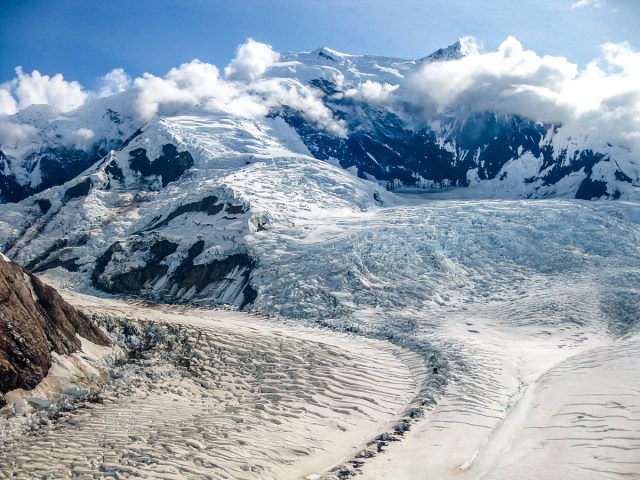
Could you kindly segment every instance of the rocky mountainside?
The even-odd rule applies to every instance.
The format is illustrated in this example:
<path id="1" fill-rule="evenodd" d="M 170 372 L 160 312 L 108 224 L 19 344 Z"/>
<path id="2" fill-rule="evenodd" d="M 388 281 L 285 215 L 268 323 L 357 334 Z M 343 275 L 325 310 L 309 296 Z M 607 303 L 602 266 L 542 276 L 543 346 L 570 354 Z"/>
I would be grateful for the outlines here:
<path id="1" fill-rule="evenodd" d="M 637 158 L 628 150 L 584 134 L 576 135 L 565 131 L 561 123 L 544 123 L 513 113 L 453 107 L 425 114 L 418 105 L 408 103 L 407 81 L 417 82 L 416 73 L 427 64 L 459 60 L 467 55 L 463 44 L 459 42 L 416 61 L 340 54 L 328 49 L 320 49 L 309 54 L 285 54 L 289 74 L 303 79 L 321 92 L 324 104 L 335 117 L 343 120 L 347 133 L 342 136 L 332 134 L 309 123 L 301 112 L 286 108 L 274 114 L 282 116 L 296 131 L 314 157 L 339 163 L 344 169 L 352 169 L 359 177 L 376 180 L 390 189 L 400 187 L 436 188 L 449 187 L 474 187 L 474 195 L 481 197 L 518 198 L 536 198 L 557 197 L 585 199 L 636 197 L 640 176 Z M 384 99 L 389 92 L 395 92 L 400 100 L 393 102 Z"/>
<path id="2" fill-rule="evenodd" d="M 455 108 L 427 109 L 416 100 L 414 91 L 425 66 L 459 61 L 469 54 L 463 42 L 457 43 L 418 60 L 408 60 L 371 56 L 346 55 L 323 47 L 312 52 L 283 54 L 263 72 L 259 83 L 252 83 L 221 109 L 229 114 L 230 125 L 237 125 L 248 113 L 229 111 L 238 108 L 233 103 L 249 93 L 252 102 L 264 103 L 252 109 L 267 108 L 268 112 L 253 113 L 250 109 L 248 115 L 257 119 L 264 113 L 284 119 L 295 131 L 313 157 L 337 164 L 362 178 L 373 180 L 390 189 L 401 187 L 435 188 L 450 187 L 473 187 L 474 195 L 482 197 L 533 198 L 558 197 L 586 199 L 607 198 L 635 198 L 640 180 L 640 168 L 634 154 L 611 140 L 568 130 L 559 122 L 547 124 L 507 110 Z M 16 202 L 52 186 L 67 182 L 113 150 L 123 148 L 147 126 L 150 116 L 140 116 L 139 109 L 156 104 L 155 114 L 160 117 L 186 111 L 178 106 L 163 110 L 156 105 L 165 93 L 159 90 L 147 94 L 133 89 L 104 98 L 91 99 L 76 110 L 60 114 L 48 106 L 33 105 L 8 118 L 11 128 L 23 132 L 10 140 L 0 137 L 0 202 Z M 191 70 L 193 63 L 185 68 L 185 77 L 170 84 L 188 97 L 198 95 Z M 230 101 L 203 96 L 192 103 L 209 109 L 207 102 Z M 237 87 L 238 83 L 213 87 L 211 93 Z"/>
<path id="3" fill-rule="evenodd" d="M 316 286 L 301 278 L 296 287 L 290 272 L 281 272 L 288 281 L 276 277 L 277 264 L 283 264 L 304 252 L 318 223 L 332 231 L 339 225 L 326 225 L 327 219 L 367 216 L 400 202 L 386 190 L 399 187 L 426 188 L 461 187 L 453 189 L 474 198 L 520 199 L 524 198 L 637 199 L 640 167 L 631 150 L 584 135 L 571 135 L 563 125 L 540 123 L 517 114 L 486 111 L 435 110 L 429 118 L 406 100 L 407 81 L 425 66 L 461 61 L 468 53 L 461 42 L 419 60 L 347 55 L 324 48 L 312 52 L 283 54 L 257 74 L 231 72 L 222 80 L 215 68 L 196 61 L 172 70 L 164 79 L 147 77 L 133 88 L 106 98 L 92 99 L 77 109 L 60 115 L 43 106 L 31 106 L 12 117 L 15 126 L 28 127 L 28 141 L 1 144 L 0 187 L 5 201 L 23 198 L 17 203 L 0 203 L 0 250 L 32 271 L 54 276 L 57 282 L 86 291 L 141 296 L 163 301 L 224 303 L 241 307 L 260 304 L 266 310 L 280 311 L 285 294 L 298 309 L 344 312 L 338 292 L 358 276 L 351 269 L 332 283 L 318 277 Z M 322 299 L 300 306 L 302 296 L 322 294 Z M 266 292 L 280 285 L 280 290 L 265 305 Z M 71 156 L 57 155 L 62 147 L 75 149 Z M 328 261 L 316 258 L 318 270 L 326 267 Z M 381 101 L 392 92 L 398 92 L 394 101 Z M 164 98 L 174 90 L 182 100 Z M 373 288 L 364 279 L 359 287 Z M 341 272 L 347 264 L 334 265 Z M 194 85 L 199 77 L 208 81 Z"/>
<path id="4" fill-rule="evenodd" d="M 192 110 L 189 115 L 166 117 L 150 123 L 117 152 L 113 152 L 81 175 L 63 185 L 51 188 L 19 203 L 0 205 L 0 229 L 2 233 L 2 249 L 34 272 L 58 271 L 74 286 L 96 289 L 113 294 L 140 295 L 164 301 L 210 301 L 243 306 L 254 301 L 257 293 L 250 283 L 250 276 L 259 263 L 251 244 L 254 238 L 267 235 L 274 219 L 288 217 L 294 211 L 332 205 L 355 211 L 381 204 L 385 196 L 384 189 L 358 179 L 343 169 L 312 159 L 295 133 L 281 118 L 239 122 L 230 128 L 228 116 Z"/>
<path id="5" fill-rule="evenodd" d="M 108 345 L 109 341 L 105 334 L 81 313 L 70 305 L 53 289 L 0 253 L 0 395 L 17 388 L 32 389 L 46 376 L 50 366 L 52 351 L 64 356 L 80 349 L 80 342 L 77 335 L 100 345 Z M 4 402 L 0 396 L 0 404 Z"/>

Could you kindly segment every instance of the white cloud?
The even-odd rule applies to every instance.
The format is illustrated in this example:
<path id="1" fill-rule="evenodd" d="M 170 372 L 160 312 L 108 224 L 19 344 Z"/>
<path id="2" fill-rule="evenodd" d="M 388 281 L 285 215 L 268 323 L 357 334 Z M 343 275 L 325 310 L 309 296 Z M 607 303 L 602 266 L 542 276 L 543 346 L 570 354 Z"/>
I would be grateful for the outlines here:
<path id="1" fill-rule="evenodd" d="M 126 90 L 132 86 L 132 78 L 121 68 L 115 68 L 101 78 L 101 87 L 98 93 L 99 97 L 106 97 Z"/>
<path id="2" fill-rule="evenodd" d="M 532 51 L 526 51 L 515 37 L 509 37 L 500 46 L 497 52 L 470 55 L 457 60 L 426 64 L 419 72 L 408 78 L 408 88 L 414 102 L 442 111 L 453 107 L 474 110 L 496 110 L 502 113 L 519 113 L 537 119 L 547 112 L 549 98 L 562 89 L 565 81 L 577 74 L 577 67 L 561 57 L 540 57 Z M 528 99 L 534 90 L 543 104 L 535 104 Z"/>
<path id="3" fill-rule="evenodd" d="M 85 128 L 80 128 L 70 133 L 76 147 L 81 148 L 86 148 L 91 144 L 91 140 L 94 138 L 95 134 L 91 129 Z"/>
<path id="4" fill-rule="evenodd" d="M 588 6 L 592 6 L 597 7 L 601 6 L 602 2 L 601 0 L 579 0 L 574 2 L 571 6 L 571 10 Z"/>
<path id="5" fill-rule="evenodd" d="M 142 119 L 147 120 L 156 115 L 170 115 L 186 107 L 199 107 L 210 111 L 227 113 L 243 116 L 263 116 L 285 105 L 300 112 L 305 118 L 330 132 L 340 135 L 346 134 L 344 122 L 334 119 L 329 109 L 323 104 L 320 92 L 293 79 L 264 79 L 260 77 L 279 56 L 270 47 L 250 39 L 245 44 L 240 46 L 236 57 L 225 70 L 227 78 L 221 78 L 216 66 L 196 60 L 173 69 L 162 78 L 147 73 L 133 82 L 137 91 L 135 103 L 136 110 Z"/>
<path id="6" fill-rule="evenodd" d="M 343 94 L 346 97 L 371 103 L 379 104 L 386 103 L 390 99 L 392 92 L 398 89 L 399 85 L 393 85 L 386 83 L 375 82 L 370 80 L 367 80 L 356 88 L 349 89 Z"/>
<path id="7" fill-rule="evenodd" d="M 171 115 L 184 108 L 199 106 L 210 111 L 226 112 L 239 115 L 265 115 L 268 111 L 265 106 L 261 105 L 246 92 L 247 87 L 235 82 L 228 82 L 219 77 L 219 72 L 216 66 L 196 60 L 169 71 L 164 77 L 159 77 L 146 73 L 140 78 L 135 79 L 134 83 L 137 91 L 135 106 L 138 113 L 145 121 L 156 115 Z"/>
<path id="8" fill-rule="evenodd" d="M 31 139 L 37 137 L 37 130 L 33 125 L 15 123 L 7 119 L 0 119 L 0 145 L 7 145 L 13 147 L 20 143 L 27 142 Z"/>
<path id="9" fill-rule="evenodd" d="M 197 60 L 193 61 L 172 69 L 162 78 L 146 73 L 141 77 L 136 79 L 134 83 L 138 93 L 136 100 L 136 108 L 142 119 L 149 119 L 157 114 L 168 115 L 181 108 L 195 106 L 205 97 L 215 96 L 219 84 L 218 69 L 214 66 Z"/>
<path id="10" fill-rule="evenodd" d="M 43 104 L 50 105 L 62 112 L 72 110 L 83 104 L 88 95 L 77 81 L 66 82 L 61 74 L 57 74 L 52 77 L 42 74 L 36 70 L 30 73 L 24 73 L 20 66 L 15 69 L 17 77 L 9 83 L 11 87 L 11 92 L 17 101 L 17 107 L 19 111 L 30 105 L 37 104 Z"/>
<path id="11" fill-rule="evenodd" d="M 262 76 L 270 66 L 274 64 L 279 58 L 279 54 L 273 50 L 271 46 L 257 42 L 250 38 L 247 42 L 238 47 L 237 52 L 235 57 L 225 69 L 225 76 L 229 79 L 233 80 L 250 81 L 254 80 Z"/>
<path id="12" fill-rule="evenodd" d="M 464 36 L 459 39 L 460 45 L 460 52 L 463 56 L 474 55 L 479 53 L 482 49 L 482 45 L 475 37 L 471 36 Z"/>
<path id="13" fill-rule="evenodd" d="M 14 115 L 17 111 L 17 102 L 11 94 L 10 90 L 10 86 L 8 84 L 0 85 L 0 115 L 4 114 L 9 115 Z"/>
<path id="14" fill-rule="evenodd" d="M 78 128 L 74 133 L 77 137 L 83 139 L 87 140 L 92 138 L 94 137 L 94 133 L 91 129 L 85 128 Z"/>
<path id="15" fill-rule="evenodd" d="M 427 64 L 407 81 L 406 86 L 396 98 L 417 107 L 426 120 L 441 112 L 453 112 L 494 111 L 505 114 L 518 114 L 536 121 L 562 123 L 565 132 L 577 135 L 588 134 L 619 142 L 625 146 L 640 149 L 640 53 L 633 50 L 629 44 L 605 44 L 602 48 L 602 56 L 581 71 L 564 57 L 540 56 L 532 51 L 525 50 L 515 38 L 510 37 L 502 43 L 497 51 L 470 55 L 459 60 Z"/>
<path id="16" fill-rule="evenodd" d="M 561 124 L 566 135 L 589 135 L 640 150 L 640 54 L 627 43 L 608 43 L 602 46 L 602 55 L 582 69 L 563 57 L 542 56 L 524 48 L 516 38 L 510 36 L 494 51 L 482 53 L 475 39 L 468 37 L 461 40 L 465 55 L 460 59 L 425 64 L 396 84 L 382 83 L 369 79 L 356 86 L 338 85 L 345 92 L 336 95 L 387 107 L 427 125 L 441 114 L 465 114 L 484 111 L 520 115 L 535 121 Z M 238 48 L 236 57 L 225 70 L 224 78 L 216 66 L 197 60 L 178 66 L 161 77 L 147 73 L 133 81 L 122 69 L 116 69 L 104 76 L 99 95 L 118 92 L 133 84 L 130 105 L 143 121 L 157 115 L 172 115 L 185 108 L 194 107 L 241 116 L 260 117 L 288 106 L 321 128 L 338 135 L 346 135 L 346 122 L 336 119 L 325 105 L 322 92 L 294 78 L 273 78 L 264 75 L 279 56 L 267 45 L 250 40 Z M 68 110 L 82 103 L 88 95 L 77 82 L 66 82 L 61 75 L 49 77 L 36 71 L 26 75 L 19 67 L 15 79 L 0 85 L 0 114 L 12 114 L 30 104 L 46 103 L 60 110 Z M 3 125 L 3 138 L 26 138 L 28 131 Z M 74 133 L 78 142 L 90 140 L 89 131 Z M 346 81 L 338 75 L 335 81 Z"/>
<path id="17" fill-rule="evenodd" d="M 77 81 L 66 82 L 61 74 L 57 74 L 52 77 L 42 74 L 36 70 L 30 73 L 24 73 L 21 67 L 17 67 L 15 71 L 17 76 L 13 79 L 0 85 L 0 114 L 13 114 L 31 105 L 38 104 L 44 104 L 49 105 L 62 112 L 71 110 L 83 104 L 88 95 Z"/>
<path id="18" fill-rule="evenodd" d="M 296 79 L 264 79 L 253 82 L 249 87 L 255 102 L 266 105 L 271 110 L 280 109 L 286 106 L 301 113 L 303 117 L 327 131 L 339 136 L 346 136 L 346 125 L 344 121 L 334 119 L 332 112 L 322 103 L 322 94 L 319 90 L 311 88 L 302 84 Z"/>

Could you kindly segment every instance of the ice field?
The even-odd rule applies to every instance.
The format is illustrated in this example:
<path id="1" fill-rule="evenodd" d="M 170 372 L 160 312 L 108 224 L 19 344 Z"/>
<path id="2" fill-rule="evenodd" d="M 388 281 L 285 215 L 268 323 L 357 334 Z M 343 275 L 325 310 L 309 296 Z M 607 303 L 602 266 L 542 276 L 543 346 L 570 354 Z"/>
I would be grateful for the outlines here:
<path id="1" fill-rule="evenodd" d="M 247 242 L 262 260 L 254 276 L 261 287 L 254 309 L 271 317 L 177 307 L 153 307 L 66 293 L 69 300 L 89 313 L 176 326 L 189 341 L 190 375 L 170 356 L 155 352 L 146 363 L 124 371 L 139 383 L 112 380 L 99 404 L 88 404 L 57 422 L 8 443 L 2 453 L 3 476 L 50 473 L 52 479 L 71 475 L 164 478 L 315 478 L 339 474 L 342 465 L 365 478 L 559 478 L 638 478 L 640 469 L 640 422 L 638 298 L 640 230 L 634 205 L 556 200 L 439 200 L 431 196 L 385 196 L 386 205 L 367 208 L 305 208 L 274 210 L 269 231 L 257 232 Z M 378 449 L 373 439 L 394 427 L 411 406 L 423 409 L 423 417 L 410 420 L 410 429 Z M 286 182 L 302 182 L 293 168 L 272 204 L 288 202 Z M 261 177 L 253 175 L 243 187 L 255 194 L 251 204 L 259 206 Z M 55 273 L 44 277 L 55 282 Z"/>

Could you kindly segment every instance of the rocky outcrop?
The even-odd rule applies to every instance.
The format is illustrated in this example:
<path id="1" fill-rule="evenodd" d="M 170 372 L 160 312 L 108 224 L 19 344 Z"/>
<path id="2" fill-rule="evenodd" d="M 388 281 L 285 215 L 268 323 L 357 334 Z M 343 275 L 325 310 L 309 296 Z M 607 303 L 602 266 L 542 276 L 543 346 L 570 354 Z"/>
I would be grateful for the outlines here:
<path id="1" fill-rule="evenodd" d="M 197 240 L 188 250 L 185 257 L 169 261 L 168 257 L 177 250 L 178 245 L 165 239 L 160 240 L 156 235 L 152 234 L 127 243 L 115 243 L 97 259 L 91 279 L 94 287 L 108 293 L 140 296 L 167 302 L 180 302 L 190 300 L 208 300 L 217 303 L 232 304 L 243 308 L 255 300 L 258 294 L 250 284 L 250 276 L 255 266 L 255 260 L 245 253 L 236 253 L 220 259 L 214 259 L 202 264 L 197 264 L 193 261 L 203 252 L 205 244 L 204 240 Z M 134 268 L 126 269 L 125 263 L 135 258 Z M 227 211 L 239 208 L 228 204 Z"/>
<path id="2" fill-rule="evenodd" d="M 140 148 L 131 151 L 129 163 L 132 170 L 138 172 L 144 177 L 159 176 L 162 182 L 162 186 L 165 187 L 170 183 L 178 179 L 190 168 L 194 165 L 194 161 L 191 155 L 188 151 L 179 152 L 174 144 L 165 144 L 162 148 L 162 154 L 156 159 L 152 161 L 147 157 L 146 149 Z"/>
<path id="3" fill-rule="evenodd" d="M 109 345 L 108 337 L 84 315 L 69 304 L 52 288 L 30 274 L 18 264 L 7 259 L 4 255 L 0 254 L 0 394 L 17 388 L 32 389 L 46 376 L 51 364 L 52 351 L 65 356 L 80 349 L 78 335 L 99 345 Z M 0 395 L 0 406 L 4 403 Z"/>
<path id="4" fill-rule="evenodd" d="M 38 176 L 42 179 L 37 185 L 23 184 L 24 180 L 12 173 L 8 166 L 9 161 L 0 150 L 0 203 L 15 203 L 50 187 L 63 184 L 75 178 L 85 170 L 107 154 L 112 148 L 119 148 L 121 142 L 104 140 L 85 150 L 69 146 L 44 147 L 27 155 L 22 161 L 26 165 L 30 165 L 29 170 L 32 175 Z"/>

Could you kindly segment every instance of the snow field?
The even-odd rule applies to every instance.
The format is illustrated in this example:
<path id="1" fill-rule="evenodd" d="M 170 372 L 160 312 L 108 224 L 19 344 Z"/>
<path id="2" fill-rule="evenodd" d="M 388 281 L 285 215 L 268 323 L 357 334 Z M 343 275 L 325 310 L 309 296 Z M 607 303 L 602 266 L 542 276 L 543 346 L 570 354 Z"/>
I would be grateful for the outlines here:
<path id="1" fill-rule="evenodd" d="M 409 367 L 399 358 L 400 350 L 383 342 L 308 329 L 274 325 L 247 315 L 170 307 L 151 308 L 69 294 L 67 298 L 85 311 L 117 317 L 137 318 L 141 325 L 150 322 L 177 328 L 186 341 L 171 348 L 186 353 L 179 362 L 147 357 L 136 372 L 126 368 L 101 394 L 101 403 L 91 403 L 49 429 L 9 443 L 0 459 L 1 478 L 44 476 L 51 478 L 100 478 L 114 476 L 121 478 L 292 478 L 323 471 L 362 449 L 366 443 L 388 426 L 414 397 L 419 387 Z"/>
<path id="2" fill-rule="evenodd" d="M 121 383 L 101 404 L 91 405 L 78 425 L 85 439 L 105 437 L 110 442 L 88 451 L 77 445 L 67 452 L 54 447 L 47 435 L 31 437 L 7 456 L 15 472 L 29 476 L 22 468 L 47 468 L 33 459 L 43 447 L 68 472 L 77 467 L 83 476 L 122 467 L 132 475 L 232 478 L 279 478 L 317 473 L 348 463 L 356 445 L 365 446 L 395 414 L 413 402 L 417 388 L 410 366 L 435 357 L 442 374 L 430 379 L 426 395 L 435 396 L 445 379 L 449 380 L 435 410 L 381 454 L 352 469 L 369 479 L 554 478 L 554 471 L 567 478 L 637 478 L 637 336 L 640 314 L 640 230 L 637 204 L 548 200 L 437 200 L 435 196 L 398 197 L 335 167 L 308 157 L 290 129 L 274 121 L 232 121 L 195 112 L 155 123 L 128 148 L 157 149 L 167 140 L 194 153 L 195 167 L 165 190 L 140 192 L 139 179 L 127 168 L 127 150 L 117 154 L 127 181 L 107 191 L 96 188 L 85 198 L 73 200 L 23 230 L 21 224 L 30 214 L 26 205 L 0 207 L 0 231 L 19 238 L 13 257 L 26 262 L 48 248 L 61 236 L 68 237 L 81 268 L 77 273 L 55 268 L 45 275 L 55 284 L 90 292 L 89 275 L 96 257 L 115 239 L 125 239 L 177 207 L 212 194 L 250 206 L 244 217 L 226 220 L 197 213 L 177 218 L 159 231 L 182 246 L 164 261 L 173 268 L 195 237 L 206 241 L 202 256 L 246 252 L 258 261 L 250 279 L 259 294 L 251 309 L 286 319 L 286 328 L 224 314 L 224 321 L 202 311 L 125 305 L 84 297 L 76 302 L 94 311 L 178 324 L 194 347 L 190 368 L 169 361 L 145 364 L 125 378 L 147 380 Z M 334 331 L 355 331 L 371 338 L 388 339 L 423 355 L 423 359 L 399 362 L 386 345 L 342 336 Z M 298 325 L 331 327 L 312 335 Z M 68 434 L 77 427 L 67 422 L 57 427 Z M 86 225 L 84 235 L 75 235 L 79 224 Z M 103 447 L 114 452 L 103 459 Z M 79 452 L 80 466 L 70 457 Z M 205 447 L 211 442 L 218 456 Z"/>

